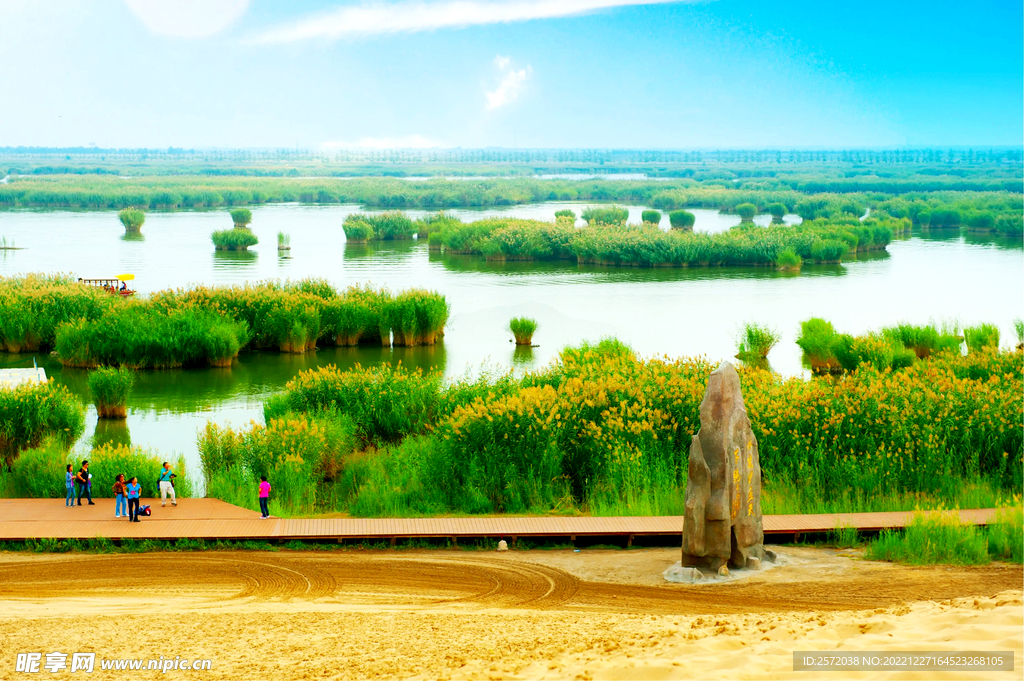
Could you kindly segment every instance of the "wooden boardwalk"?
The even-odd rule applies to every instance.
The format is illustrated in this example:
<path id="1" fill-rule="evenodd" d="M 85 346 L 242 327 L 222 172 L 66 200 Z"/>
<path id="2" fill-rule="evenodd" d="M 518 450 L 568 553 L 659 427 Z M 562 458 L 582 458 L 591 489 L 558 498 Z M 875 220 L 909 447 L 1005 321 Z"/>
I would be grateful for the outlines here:
<path id="1" fill-rule="evenodd" d="M 153 515 L 135 524 L 114 517 L 114 500 L 97 498 L 95 505 L 67 508 L 61 499 L 0 499 L 0 540 L 22 540 L 31 538 L 80 539 L 103 537 L 114 539 L 268 539 L 284 541 L 295 539 L 341 540 L 345 539 L 448 538 L 593 537 L 632 537 L 681 535 L 683 516 L 629 517 L 510 517 L 373 518 L 260 519 L 259 514 L 215 499 L 181 499 L 177 507 L 161 507 L 159 500 L 146 499 L 141 503 L 151 505 Z M 914 512 L 890 512 L 886 513 L 861 513 L 763 516 L 765 535 L 795 535 L 850 527 L 866 531 L 906 527 Z M 962 522 L 979 525 L 989 524 L 995 514 L 995 509 L 958 510 Z"/>

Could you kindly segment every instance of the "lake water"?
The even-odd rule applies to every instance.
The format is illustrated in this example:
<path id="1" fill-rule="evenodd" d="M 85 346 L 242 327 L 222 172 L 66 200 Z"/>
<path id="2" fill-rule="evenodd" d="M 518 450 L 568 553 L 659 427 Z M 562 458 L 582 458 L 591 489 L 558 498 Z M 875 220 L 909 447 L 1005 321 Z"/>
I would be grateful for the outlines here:
<path id="1" fill-rule="evenodd" d="M 214 252 L 208 233 L 231 226 L 226 211 L 149 213 L 140 240 L 127 240 L 114 212 L 0 211 L 0 235 L 25 250 L 0 251 L 0 276 L 34 272 L 70 272 L 88 279 L 134 272 L 139 293 L 196 283 L 222 285 L 273 278 L 324 277 L 339 287 L 368 282 L 396 291 L 415 286 L 443 292 L 453 311 L 443 343 L 431 348 L 331 348 L 301 355 L 258 353 L 244 354 L 232 368 L 141 372 L 130 403 L 126 426 L 133 443 L 172 453 L 182 453 L 196 465 L 196 431 L 209 420 L 238 425 L 261 419 L 262 400 L 303 369 L 331 363 L 341 366 L 400 360 L 406 365 L 441 368 L 449 378 L 489 368 L 542 367 L 565 345 L 615 335 L 644 355 L 704 355 L 715 361 L 734 356 L 739 329 L 747 320 L 769 325 L 780 331 L 783 339 L 768 357 L 774 369 L 788 375 L 803 373 L 796 339 L 800 321 L 816 315 L 830 319 L 841 332 L 861 333 L 903 320 L 918 324 L 955 318 L 966 324 L 989 322 L 1000 325 L 1005 346 L 1014 338 L 1012 320 L 1024 316 L 1024 264 L 1020 242 L 949 235 L 900 239 L 885 252 L 831 266 L 808 266 L 796 276 L 759 268 L 648 269 L 580 267 L 567 263 L 490 263 L 471 257 L 442 257 L 415 241 L 347 246 L 340 223 L 359 206 L 270 205 L 254 208 L 252 228 L 261 243 L 248 253 Z M 547 203 L 482 210 L 452 210 L 464 220 L 496 215 L 551 219 L 555 210 L 569 206 L 579 212 L 586 204 Z M 531 315 L 540 323 L 533 351 L 517 356 L 506 327 L 510 316 Z M 86 398 L 86 371 L 63 369 L 50 358 L 36 357 L 48 374 Z M 738 223 L 738 217 L 697 209 L 696 231 L 720 232 Z M 0 365 L 31 366 L 33 356 L 0 355 Z M 285 255 L 277 254 L 276 232 L 290 233 L 292 249 Z M 124 437 L 123 426 L 100 424 L 99 437 Z M 86 435 L 93 435 L 98 419 L 90 406 Z M 630 206 L 630 220 L 638 222 L 643 206 Z"/>

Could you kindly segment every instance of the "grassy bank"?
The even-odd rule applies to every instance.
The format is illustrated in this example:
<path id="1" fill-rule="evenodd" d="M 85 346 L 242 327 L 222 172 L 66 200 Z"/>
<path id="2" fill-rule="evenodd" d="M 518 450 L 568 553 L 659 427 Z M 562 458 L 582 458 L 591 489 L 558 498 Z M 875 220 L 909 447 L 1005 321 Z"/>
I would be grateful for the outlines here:
<path id="1" fill-rule="evenodd" d="M 703 360 L 641 359 L 615 341 L 565 350 L 556 364 L 522 378 L 509 375 L 443 384 L 438 376 L 385 366 L 342 372 L 330 367 L 302 373 L 265 406 L 267 424 L 236 430 L 209 427 L 199 438 L 210 494 L 247 506 L 255 504 L 255 479 L 264 474 L 279 485 L 275 512 L 288 515 L 335 511 L 367 516 L 503 513 L 681 514 L 690 439 L 699 426 L 698 408 L 711 365 Z M 967 357 L 946 353 L 895 372 L 863 367 L 839 379 L 786 379 L 763 369 L 741 370 L 745 399 L 759 444 L 767 511 L 874 510 L 921 505 L 991 505 L 1021 486 L 1022 354 L 990 350 Z"/>
<path id="2" fill-rule="evenodd" d="M 43 384 L 35 383 L 24 383 L 12 389 L 0 389 L 0 469 L 9 468 L 20 452 L 41 443 L 44 438 L 51 436 L 63 447 L 69 446 L 83 434 L 85 423 L 85 409 L 77 398 L 65 387 L 51 382 Z"/>

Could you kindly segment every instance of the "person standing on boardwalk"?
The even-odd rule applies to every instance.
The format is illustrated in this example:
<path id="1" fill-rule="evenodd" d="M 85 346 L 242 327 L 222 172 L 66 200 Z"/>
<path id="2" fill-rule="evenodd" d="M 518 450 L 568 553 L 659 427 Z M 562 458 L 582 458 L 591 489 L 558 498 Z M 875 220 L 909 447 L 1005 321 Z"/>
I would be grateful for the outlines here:
<path id="1" fill-rule="evenodd" d="M 71 464 L 67 464 L 66 469 L 66 507 L 74 506 L 75 502 L 75 495 L 74 484 L 75 476 L 73 472 L 73 468 Z"/>
<path id="2" fill-rule="evenodd" d="M 126 488 L 124 474 L 118 474 L 113 485 L 113 492 L 115 496 L 115 518 L 128 515 L 127 507 Z"/>
<path id="3" fill-rule="evenodd" d="M 176 496 L 172 480 L 177 476 L 171 470 L 170 464 L 164 461 L 162 470 L 159 479 L 159 488 L 161 496 L 162 506 L 166 506 L 166 501 L 168 493 L 171 495 L 172 506 L 176 506 Z"/>
<path id="4" fill-rule="evenodd" d="M 75 480 L 78 484 L 77 505 L 81 505 L 81 499 L 84 492 L 88 501 L 88 505 L 95 505 L 91 497 L 91 490 L 89 481 L 90 475 L 88 471 L 88 460 L 83 460 L 81 469 L 77 472 Z"/>
<path id="5" fill-rule="evenodd" d="M 139 522 L 138 514 L 139 508 L 139 498 L 141 490 L 141 486 L 138 482 L 137 477 L 133 476 L 130 480 L 126 488 L 128 505 L 129 521 L 134 522 Z"/>
<path id="6" fill-rule="evenodd" d="M 266 519 L 270 517 L 268 506 L 269 502 L 269 495 L 271 487 L 265 476 L 261 476 L 261 481 L 259 487 L 259 500 L 261 512 L 261 519 Z"/>

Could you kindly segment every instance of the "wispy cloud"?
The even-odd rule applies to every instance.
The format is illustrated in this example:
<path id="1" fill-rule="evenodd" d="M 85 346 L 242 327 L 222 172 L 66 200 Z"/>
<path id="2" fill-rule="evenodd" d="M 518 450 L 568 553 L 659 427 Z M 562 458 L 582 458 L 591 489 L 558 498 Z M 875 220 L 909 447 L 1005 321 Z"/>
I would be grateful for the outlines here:
<path id="1" fill-rule="evenodd" d="M 530 65 L 523 69 L 515 69 L 511 67 L 511 59 L 506 56 L 497 56 L 493 62 L 502 73 L 501 80 L 495 90 L 485 92 L 487 103 L 485 107 L 489 110 L 496 109 L 515 101 L 524 83 L 533 74 Z"/>
<path id="2" fill-rule="evenodd" d="M 414 149 L 437 148 L 444 147 L 443 143 L 418 135 L 411 135 L 402 137 L 365 137 L 353 142 L 329 142 L 322 145 L 323 149 Z"/>
<path id="3" fill-rule="evenodd" d="M 198 38 L 214 35 L 231 25 L 246 13 L 250 0 L 125 0 L 126 5 L 151 31 L 161 34 L 187 38 Z"/>
<path id="4" fill-rule="evenodd" d="M 695 0 L 440 0 L 433 2 L 418 0 L 402 0 L 394 3 L 373 2 L 357 6 L 347 6 L 300 20 L 292 25 L 268 31 L 254 38 L 251 43 L 274 43 L 291 42 L 315 38 L 338 39 L 350 36 L 421 32 L 433 30 L 566 17 L 617 7 L 690 2 Z"/>

